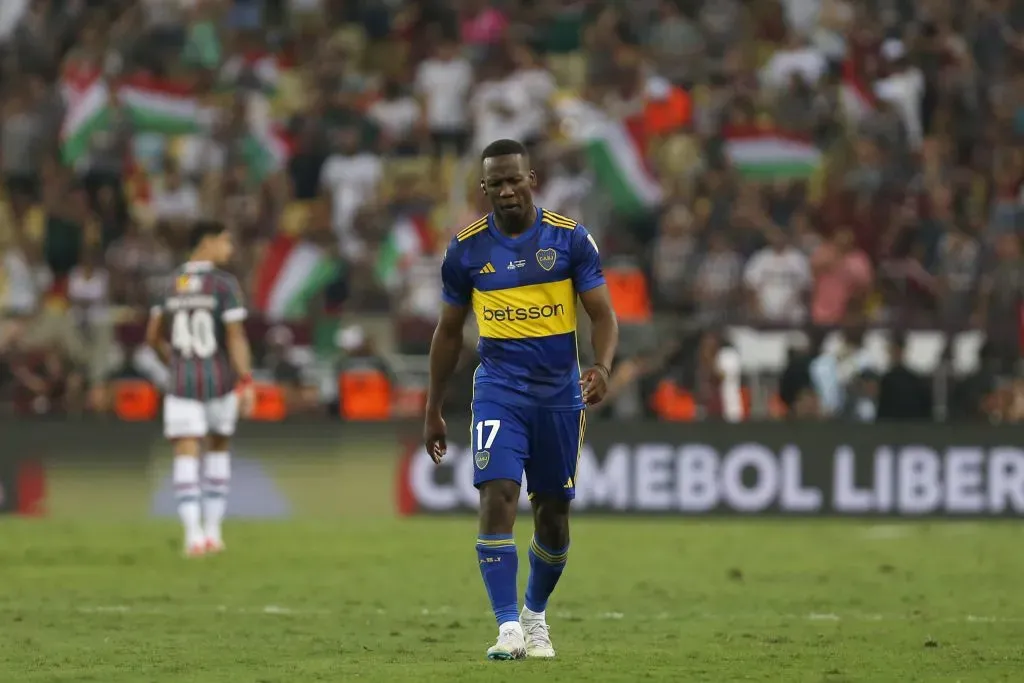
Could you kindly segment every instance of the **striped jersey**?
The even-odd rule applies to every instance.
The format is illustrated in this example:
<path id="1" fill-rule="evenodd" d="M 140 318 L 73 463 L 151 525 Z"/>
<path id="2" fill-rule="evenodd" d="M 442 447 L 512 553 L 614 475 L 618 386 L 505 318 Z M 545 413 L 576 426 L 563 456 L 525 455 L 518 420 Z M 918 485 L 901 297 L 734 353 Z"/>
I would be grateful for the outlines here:
<path id="1" fill-rule="evenodd" d="M 576 331 L 577 295 L 605 284 L 596 243 L 584 227 L 576 221 L 538 207 L 536 222 L 519 236 L 507 236 L 496 227 L 491 213 L 462 230 L 449 244 L 442 263 L 442 297 L 449 305 L 472 306 L 480 333 L 478 345 L 480 364 L 474 376 L 474 399 L 517 405 L 539 406 L 557 410 L 577 410 L 584 407 L 581 395 Z"/>
<path id="2" fill-rule="evenodd" d="M 171 356 L 167 394 L 175 396 L 206 401 L 223 396 L 233 391 L 237 380 L 226 349 L 225 323 L 244 321 L 247 315 L 238 281 L 234 276 L 208 262 L 188 262 L 175 271 L 163 299 L 153 309 L 153 313 L 163 315 L 170 338 Z"/>

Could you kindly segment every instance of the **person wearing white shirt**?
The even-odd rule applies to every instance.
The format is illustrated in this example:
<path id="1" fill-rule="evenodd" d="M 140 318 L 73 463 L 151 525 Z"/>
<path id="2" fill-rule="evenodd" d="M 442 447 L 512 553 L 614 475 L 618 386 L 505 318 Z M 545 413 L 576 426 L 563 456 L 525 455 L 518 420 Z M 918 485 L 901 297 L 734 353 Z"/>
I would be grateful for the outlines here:
<path id="1" fill-rule="evenodd" d="M 472 151 L 478 154 L 489 144 L 496 139 L 504 137 L 518 138 L 516 127 L 516 111 L 520 104 L 517 100 L 522 92 L 510 86 L 502 63 L 492 61 L 481 64 L 478 82 L 473 86 L 469 102 L 469 109 L 472 115 L 473 140 Z"/>
<path id="2" fill-rule="evenodd" d="M 413 97 L 403 92 L 401 85 L 390 79 L 384 86 L 382 97 L 371 105 L 367 113 L 368 117 L 381 129 L 390 147 L 399 155 L 412 155 L 418 151 L 417 131 L 422 115 L 422 109 L 419 102 Z"/>
<path id="3" fill-rule="evenodd" d="M 761 80 L 767 87 L 777 89 L 786 87 L 792 80 L 793 75 L 798 75 L 809 85 L 815 85 L 828 68 L 828 62 L 824 54 L 798 34 L 791 33 L 789 42 L 785 49 L 775 52 L 761 73 Z"/>
<path id="4" fill-rule="evenodd" d="M 790 244 L 788 239 L 781 230 L 775 229 L 769 233 L 770 244 L 753 255 L 746 265 L 744 276 L 744 283 L 748 290 L 757 316 L 766 321 L 784 323 L 801 323 L 806 315 L 805 297 L 813 281 L 808 258 L 803 252 Z"/>
<path id="5" fill-rule="evenodd" d="M 469 122 L 467 107 L 468 97 L 473 81 L 473 73 L 471 63 L 459 54 L 459 45 L 447 39 L 438 48 L 435 55 L 419 64 L 415 79 L 415 91 L 424 103 L 426 123 L 437 153 L 451 147 L 459 154 L 464 153 L 467 147 Z"/>
<path id="6" fill-rule="evenodd" d="M 527 144 L 537 140 L 545 134 L 549 121 L 549 104 L 557 88 L 554 77 L 539 61 L 533 51 L 525 45 L 514 47 L 513 58 L 516 68 L 507 79 L 508 88 L 515 93 L 515 122 L 513 129 L 519 140 Z"/>
<path id="7" fill-rule="evenodd" d="M 585 213 L 585 205 L 594 185 L 593 177 L 587 170 L 583 152 L 574 148 L 565 152 L 557 163 L 553 165 L 552 173 L 545 181 L 540 189 L 535 192 L 536 204 L 563 215 L 580 216 Z"/>
<path id="8" fill-rule="evenodd" d="M 4 247 L 0 255 L 0 314 L 4 317 L 28 317 L 36 311 L 40 299 L 39 292 L 31 263 L 20 246 L 11 244 Z"/>
<path id="9" fill-rule="evenodd" d="M 739 352 L 731 346 L 723 344 L 715 355 L 715 369 L 719 378 L 719 387 L 722 415 L 723 420 L 730 423 L 734 423 L 742 421 L 744 417 L 744 409 L 741 389 L 742 371 L 742 364 Z"/>
<path id="10" fill-rule="evenodd" d="M 199 217 L 201 208 L 199 192 L 195 187 L 184 180 L 180 171 L 177 167 L 172 165 L 165 172 L 163 182 L 156 187 L 153 194 L 152 205 L 153 213 L 157 220 L 170 224 L 174 227 L 184 226 Z"/>
<path id="11" fill-rule="evenodd" d="M 705 411 L 712 415 L 718 414 L 724 421 L 732 423 L 744 420 L 744 409 L 742 391 L 742 361 L 738 352 L 716 328 L 704 331 L 699 341 L 697 361 L 697 393 Z"/>
<path id="12" fill-rule="evenodd" d="M 333 142 L 333 152 L 324 163 L 320 175 L 320 187 L 330 198 L 332 210 L 332 225 L 341 242 L 346 255 L 353 259 L 362 256 L 363 246 L 353 230 L 355 217 L 362 208 L 376 199 L 383 176 L 383 163 L 379 156 L 359 148 L 359 137 L 357 129 L 349 128 L 336 133 Z"/>
<path id="13" fill-rule="evenodd" d="M 882 46 L 882 54 L 892 67 L 892 74 L 875 84 L 875 93 L 879 98 L 888 102 L 899 112 L 906 128 L 910 145 L 915 150 L 919 149 L 923 141 L 922 100 L 925 92 L 925 80 L 921 71 L 909 63 L 906 57 L 906 49 L 902 41 L 895 39 L 887 39 Z"/>

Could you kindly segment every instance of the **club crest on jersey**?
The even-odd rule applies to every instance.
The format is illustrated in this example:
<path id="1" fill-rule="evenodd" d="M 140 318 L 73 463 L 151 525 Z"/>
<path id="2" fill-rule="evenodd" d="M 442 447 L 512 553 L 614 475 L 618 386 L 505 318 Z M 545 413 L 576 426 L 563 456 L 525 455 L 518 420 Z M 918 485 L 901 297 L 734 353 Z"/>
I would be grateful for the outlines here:
<path id="1" fill-rule="evenodd" d="M 177 293 L 193 293 L 198 291 L 201 287 L 201 279 L 192 277 L 188 274 L 182 274 L 177 279 L 175 288 Z"/>
<path id="2" fill-rule="evenodd" d="M 481 470 L 485 469 L 489 463 L 490 455 L 489 451 L 485 450 L 481 450 L 476 453 L 474 459 L 476 467 Z"/>
<path id="3" fill-rule="evenodd" d="M 556 250 L 551 248 L 536 251 L 536 258 L 539 265 L 546 271 L 551 271 L 555 264 L 557 259 L 557 254 Z"/>

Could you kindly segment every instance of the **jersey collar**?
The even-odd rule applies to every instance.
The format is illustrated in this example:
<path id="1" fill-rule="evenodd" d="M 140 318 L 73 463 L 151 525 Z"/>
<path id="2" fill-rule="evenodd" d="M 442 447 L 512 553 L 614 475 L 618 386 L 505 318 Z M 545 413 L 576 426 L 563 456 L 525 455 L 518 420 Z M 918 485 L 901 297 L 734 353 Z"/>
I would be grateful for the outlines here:
<path id="1" fill-rule="evenodd" d="M 535 206 L 536 216 L 534 223 L 522 233 L 518 236 L 512 237 L 505 234 L 496 226 L 494 213 L 492 212 L 487 216 L 489 232 L 500 242 L 508 246 L 518 245 L 527 240 L 535 233 L 542 221 L 542 210 L 539 206 Z"/>

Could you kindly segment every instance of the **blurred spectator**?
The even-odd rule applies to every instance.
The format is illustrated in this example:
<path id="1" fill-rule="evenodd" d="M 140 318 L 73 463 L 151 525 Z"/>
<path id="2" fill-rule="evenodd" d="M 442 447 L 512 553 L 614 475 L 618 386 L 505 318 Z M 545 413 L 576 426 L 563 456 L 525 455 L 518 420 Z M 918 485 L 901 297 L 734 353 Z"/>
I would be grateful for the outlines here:
<path id="1" fill-rule="evenodd" d="M 890 369 L 882 376 L 878 392 L 877 420 L 882 421 L 928 420 L 932 413 L 931 397 L 924 380 L 905 365 L 905 344 L 901 338 L 897 337 L 891 341 L 889 349 Z"/>
<path id="2" fill-rule="evenodd" d="M 1024 292 L 1024 262 L 1022 258 L 1020 240 L 1016 235 L 1001 235 L 995 243 L 995 261 L 983 276 L 977 315 L 991 345 L 993 357 L 1001 360 L 1001 373 L 1013 373 L 1020 354 L 1019 325 L 1022 296 Z"/>
<path id="3" fill-rule="evenodd" d="M 856 307 L 862 303 L 872 279 L 872 267 L 866 255 L 854 246 L 852 232 L 847 229 L 838 229 L 830 240 L 821 244 L 812 255 L 811 268 L 815 279 L 811 307 L 812 321 L 818 325 L 829 325 L 843 323 L 856 311 Z"/>
<path id="4" fill-rule="evenodd" d="M 651 29 L 649 44 L 653 50 L 655 62 L 658 72 L 670 79 L 674 84 L 689 86 L 697 81 L 703 76 L 704 66 L 702 56 L 704 41 L 700 30 L 689 16 L 684 14 L 681 3 L 676 0 L 662 0 L 658 5 L 658 19 Z"/>
<path id="5" fill-rule="evenodd" d="M 414 97 L 404 91 L 400 83 L 393 79 L 386 82 L 383 89 L 382 97 L 371 105 L 368 111 L 368 117 L 383 131 L 386 147 L 399 156 L 414 156 L 420 149 L 420 137 L 422 114 L 420 105 Z"/>
<path id="6" fill-rule="evenodd" d="M 525 101 L 517 101 L 517 97 L 525 94 L 511 87 L 509 81 L 510 77 L 509 66 L 503 56 L 498 54 L 497 58 L 479 66 L 477 70 L 477 79 L 471 89 L 467 105 L 472 115 L 473 138 L 471 148 L 475 154 L 481 152 L 486 145 L 510 132 L 514 132 L 515 128 L 517 109 L 527 104 Z"/>
<path id="7" fill-rule="evenodd" d="M 920 70 L 910 63 L 904 43 L 900 39 L 890 38 L 883 43 L 881 50 L 882 57 L 886 61 L 889 75 L 876 84 L 876 92 L 880 98 L 892 104 L 901 117 L 908 133 L 910 145 L 913 149 L 919 148 L 923 138 L 922 104 L 925 88 L 924 78 Z"/>
<path id="8" fill-rule="evenodd" d="M 332 134 L 330 143 L 331 153 L 321 169 L 321 184 L 331 202 L 333 227 L 346 254 L 354 258 L 362 254 L 362 242 L 354 230 L 356 217 L 365 207 L 374 205 L 377 199 L 377 192 L 382 178 L 383 166 L 380 156 L 361 147 L 358 132 L 355 128 L 348 127 L 336 131 Z"/>
<path id="9" fill-rule="evenodd" d="M 44 137 L 43 122 L 34 109 L 31 93 L 25 88 L 14 91 L 5 104 L 0 139 L 3 151 L 2 160 L 5 186 L 11 194 L 21 194 L 33 199 L 38 196 L 39 184 L 40 163 L 44 150 Z"/>
<path id="10" fill-rule="evenodd" d="M 751 312 L 756 319 L 777 323 L 802 323 L 806 313 L 805 296 L 811 284 L 811 272 L 807 257 L 791 245 L 787 236 L 780 229 L 773 229 L 768 233 L 769 245 L 756 253 L 747 263 L 744 274 L 744 280 L 751 302 Z"/>
<path id="11" fill-rule="evenodd" d="M 467 109 L 468 96 L 473 82 L 473 70 L 470 62 L 459 55 L 459 45 L 446 37 L 440 42 L 433 55 L 418 66 L 415 79 L 415 90 L 424 103 L 426 126 L 430 134 L 435 152 L 452 151 L 460 154 L 465 152 L 469 141 L 470 131 Z"/>
<path id="12" fill-rule="evenodd" d="M 775 51 L 761 73 L 762 82 L 767 86 L 774 89 L 792 88 L 796 83 L 799 87 L 814 86 L 825 73 L 828 65 L 825 55 L 800 34 L 792 30 L 785 45 Z"/>
<path id="13" fill-rule="evenodd" d="M 721 333 L 714 329 L 710 329 L 701 336 L 698 348 L 696 386 L 695 393 L 708 416 L 719 418 L 727 422 L 738 422 L 743 419 L 744 409 L 741 391 L 741 360 L 738 352 L 722 338 Z"/>
<path id="14" fill-rule="evenodd" d="M 659 301 L 672 308 L 678 309 L 692 304 L 693 268 L 696 260 L 698 243 L 694 231 L 694 220 L 692 214 L 685 206 L 677 205 L 669 209 L 662 218 L 660 230 L 653 247 L 653 275 L 656 295 Z"/>
<path id="15" fill-rule="evenodd" d="M 809 345 L 799 341 L 790 345 L 787 351 L 787 360 L 779 380 L 778 395 L 786 410 L 787 415 L 792 418 L 801 419 L 815 418 L 819 416 L 819 405 L 817 393 L 812 378 L 810 368 L 812 361 L 820 355 L 824 337 L 819 333 L 814 335 Z"/>
<path id="16" fill-rule="evenodd" d="M 162 228 L 177 236 L 184 235 L 193 221 L 200 217 L 201 211 L 200 195 L 198 189 L 184 178 L 178 166 L 172 161 L 168 160 L 165 164 L 163 182 L 156 186 L 153 191 L 152 208 L 154 216 L 161 224 Z"/>
<path id="17" fill-rule="evenodd" d="M 12 362 L 12 373 L 15 380 L 14 400 L 15 410 L 21 415 L 50 415 L 81 411 L 84 381 L 81 373 L 69 360 L 59 347 L 44 346 L 37 349 L 22 349 L 16 352 Z"/>
<path id="18" fill-rule="evenodd" d="M 742 261 L 725 234 L 715 231 L 708 235 L 707 250 L 700 262 L 695 275 L 695 287 L 694 296 L 703 322 L 721 322 L 735 309 L 741 289 Z"/>
<path id="19" fill-rule="evenodd" d="M 460 18 L 460 35 L 462 43 L 468 47 L 478 62 L 484 60 L 488 53 L 487 49 L 498 44 L 504 37 L 509 22 L 502 11 L 485 0 L 463 0 Z"/>
<path id="20" fill-rule="evenodd" d="M 265 337 L 265 349 L 262 365 L 265 369 L 270 380 L 279 386 L 284 393 L 286 404 L 291 412 L 302 412 L 304 402 L 302 374 L 298 365 L 293 362 L 289 355 L 294 339 L 294 335 L 287 327 L 275 326 L 268 330 Z"/>
<path id="21" fill-rule="evenodd" d="M 821 414 L 827 417 L 837 417 L 846 414 L 861 420 L 873 418 L 873 408 L 859 405 L 861 398 L 873 399 L 873 387 L 863 386 L 856 380 L 863 379 L 868 383 L 878 381 L 870 374 L 874 371 L 867 351 L 863 347 L 863 330 L 853 330 L 842 335 L 834 346 L 822 345 L 819 354 L 811 362 L 809 368 L 811 379 L 816 391 Z M 852 383 L 855 390 L 852 395 L 847 395 Z"/>
<path id="22" fill-rule="evenodd" d="M 945 327 L 954 326 L 959 322 L 969 318 L 974 310 L 974 294 L 980 274 L 981 250 L 977 240 L 959 226 L 954 225 L 939 238 L 936 271 L 938 279 L 939 303 L 942 321 Z"/>
<path id="23" fill-rule="evenodd" d="M 137 222 L 133 220 L 126 222 L 124 234 L 113 242 L 107 252 L 107 261 L 111 274 L 111 298 L 118 304 L 147 309 L 156 301 L 160 293 L 165 290 L 166 279 L 175 266 L 173 254 L 152 230 L 141 230 Z"/>
<path id="24" fill-rule="evenodd" d="M 569 149 L 556 154 L 552 149 L 550 163 L 535 197 L 537 204 L 545 208 L 567 216 L 583 216 L 586 211 L 585 205 L 594 190 L 594 178 L 587 167 L 585 157 L 579 150 Z"/>
<path id="25" fill-rule="evenodd" d="M 864 370 L 852 376 L 846 388 L 843 410 L 844 418 L 852 422 L 873 423 L 877 418 L 877 403 L 879 399 L 879 378 L 877 373 L 871 370 Z"/>
<path id="26" fill-rule="evenodd" d="M 551 73 L 545 68 L 529 45 L 519 44 L 511 48 L 511 59 L 513 69 L 508 78 L 508 87 L 516 93 L 516 121 L 512 136 L 520 140 L 530 148 L 538 144 L 549 129 L 549 109 L 551 101 L 557 90 L 557 86 Z"/>

